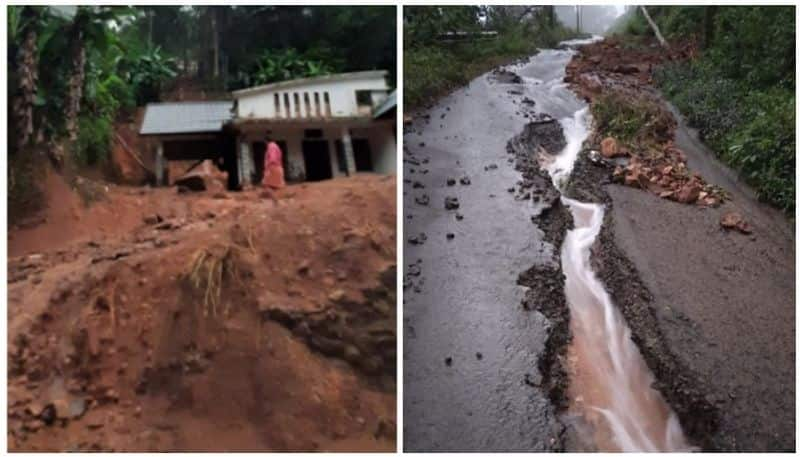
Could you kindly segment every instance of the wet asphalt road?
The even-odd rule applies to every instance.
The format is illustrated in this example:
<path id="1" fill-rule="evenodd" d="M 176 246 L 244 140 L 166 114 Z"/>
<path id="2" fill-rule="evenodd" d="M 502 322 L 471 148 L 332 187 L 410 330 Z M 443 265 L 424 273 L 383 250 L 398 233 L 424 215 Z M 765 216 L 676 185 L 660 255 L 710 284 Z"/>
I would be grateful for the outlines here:
<path id="1" fill-rule="evenodd" d="M 709 183 L 720 186 L 729 193 L 732 199 L 717 209 L 675 203 L 631 188 L 613 185 L 606 188 L 613 200 L 614 239 L 633 263 L 653 297 L 652 307 L 670 348 L 708 387 L 707 399 L 720 410 L 720 426 L 710 440 L 717 449 L 736 451 L 793 451 L 796 446 L 795 409 L 796 355 L 795 350 L 796 280 L 794 227 L 781 212 L 758 201 L 753 190 L 737 179 L 735 172 L 723 164 L 697 139 L 697 135 L 675 111 L 678 122 L 675 144 L 687 154 L 689 168 L 700 173 Z M 751 236 L 719 228 L 720 217 L 730 211 L 738 211 L 752 227 Z"/>
<path id="2" fill-rule="evenodd" d="M 545 392 L 535 386 L 541 378 L 536 363 L 543 352 L 549 321 L 538 312 L 522 310 L 521 303 L 525 289 L 515 283 L 520 272 L 553 258 L 552 246 L 542 241 L 540 231 L 529 219 L 537 210 L 530 201 L 517 201 L 509 190 L 521 178 L 505 149 L 508 140 L 523 129 L 531 106 L 521 101 L 526 97 L 535 101 L 532 111 L 559 118 L 574 113 L 577 101 L 558 89 L 571 54 L 565 51 L 543 51 L 526 64 L 509 68 L 523 76 L 523 84 L 501 83 L 490 74 L 481 76 L 424 112 L 416 113 L 413 126 L 406 130 L 404 160 L 404 279 L 404 448 L 410 451 L 509 450 L 528 451 L 549 449 L 560 429 Z M 445 210 L 445 197 L 457 197 L 460 207 L 456 210 Z M 423 234 L 427 237 L 423 244 L 411 244 L 408 239 Z M 458 180 L 466 175 L 472 183 L 463 186 Z M 430 201 L 426 206 L 418 203 L 425 194 Z M 448 187 L 448 177 L 457 181 Z"/>

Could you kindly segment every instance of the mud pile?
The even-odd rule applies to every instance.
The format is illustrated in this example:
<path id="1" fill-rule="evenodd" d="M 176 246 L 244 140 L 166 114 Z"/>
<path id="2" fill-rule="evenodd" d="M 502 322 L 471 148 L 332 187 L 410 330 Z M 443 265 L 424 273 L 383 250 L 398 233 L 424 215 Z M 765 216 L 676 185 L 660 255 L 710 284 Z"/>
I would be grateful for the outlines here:
<path id="1" fill-rule="evenodd" d="M 662 48 L 655 39 L 645 39 L 638 43 L 627 42 L 611 37 L 597 42 L 580 46 L 579 52 L 566 67 L 565 82 L 569 83 L 579 96 L 589 101 L 595 96 L 605 90 L 612 89 L 633 92 L 648 90 L 653 81 L 653 70 L 658 66 L 670 60 L 679 60 L 690 58 L 696 54 L 696 47 L 692 42 L 672 43 L 669 49 Z"/>
<path id="2" fill-rule="evenodd" d="M 203 450 L 393 450 L 395 435 L 395 178 L 362 176 L 310 185 L 290 186 L 277 206 L 259 199 L 255 190 L 226 199 L 171 194 L 172 203 L 190 197 L 195 205 L 215 205 L 217 211 L 187 212 L 181 217 L 147 213 L 132 232 L 100 242 L 77 242 L 11 259 L 9 266 L 9 450 L 117 450 L 134 451 Z"/>
<path id="3" fill-rule="evenodd" d="M 708 184 L 703 177 L 689 169 L 686 154 L 674 145 L 676 121 L 653 86 L 652 74 L 656 67 L 668 61 L 690 58 L 696 52 L 693 43 L 674 43 L 667 51 L 656 43 L 646 41 L 637 45 L 619 41 L 612 38 L 580 47 L 579 52 L 567 66 L 565 80 L 578 95 L 593 105 L 603 105 L 602 110 L 615 109 L 620 111 L 615 115 L 626 119 L 644 116 L 649 120 L 627 142 L 610 136 L 605 125 L 598 125 L 595 133 L 590 137 L 588 147 L 597 152 L 603 161 L 610 163 L 613 169 L 612 178 L 617 183 L 645 190 L 660 197 L 681 203 L 717 207 L 728 197 L 722 189 Z M 604 124 L 605 119 L 595 119 L 596 123 Z"/>

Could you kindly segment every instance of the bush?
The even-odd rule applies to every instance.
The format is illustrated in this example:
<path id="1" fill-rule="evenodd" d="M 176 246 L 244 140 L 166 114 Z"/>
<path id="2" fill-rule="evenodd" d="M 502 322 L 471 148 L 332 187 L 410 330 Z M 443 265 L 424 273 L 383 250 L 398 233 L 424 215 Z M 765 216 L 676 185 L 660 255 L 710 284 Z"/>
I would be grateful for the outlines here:
<path id="1" fill-rule="evenodd" d="M 741 109 L 743 122 L 731 131 L 723 139 L 724 144 L 723 157 L 740 171 L 746 180 L 754 185 L 760 198 L 772 203 L 793 215 L 795 204 L 795 125 L 796 112 L 794 91 L 782 89 L 774 89 L 766 92 L 752 92 L 743 98 Z"/>
<path id="2" fill-rule="evenodd" d="M 537 52 L 538 47 L 554 47 L 561 41 L 574 37 L 574 32 L 561 26 L 537 28 L 533 30 L 529 27 L 517 26 L 506 29 L 495 39 L 450 43 L 438 41 L 423 45 L 409 43 L 404 51 L 404 102 L 406 107 L 411 109 L 446 93 L 454 88 L 465 84 L 475 77 L 499 65 Z"/>
<path id="3" fill-rule="evenodd" d="M 105 163 L 108 160 L 113 127 L 111 118 L 104 116 L 81 115 L 79 119 L 79 129 L 78 138 L 74 145 L 73 156 L 76 164 L 80 166 L 88 166 Z"/>
<path id="4" fill-rule="evenodd" d="M 429 98 L 444 93 L 453 87 L 467 82 L 467 77 L 463 70 L 464 63 L 452 60 L 453 53 L 438 47 L 426 47 L 404 51 L 404 99 L 406 106 L 417 106 Z"/>
<path id="5" fill-rule="evenodd" d="M 610 91 L 598 96 L 591 105 L 592 115 L 596 128 L 604 136 L 612 136 L 623 143 L 630 144 L 635 141 L 640 142 L 660 141 L 669 135 L 674 124 L 671 114 L 654 101 L 644 97 L 635 97 L 629 94 L 614 91 Z"/>
<path id="6" fill-rule="evenodd" d="M 789 214 L 793 214 L 795 205 L 795 95 L 793 90 L 777 87 L 761 90 L 751 89 L 748 83 L 725 77 L 706 60 L 691 62 L 682 62 L 663 67 L 656 72 L 656 80 L 664 92 L 682 112 L 690 124 L 698 129 L 701 137 L 720 158 L 738 171 L 745 181 L 753 185 L 760 198 L 782 209 Z"/>

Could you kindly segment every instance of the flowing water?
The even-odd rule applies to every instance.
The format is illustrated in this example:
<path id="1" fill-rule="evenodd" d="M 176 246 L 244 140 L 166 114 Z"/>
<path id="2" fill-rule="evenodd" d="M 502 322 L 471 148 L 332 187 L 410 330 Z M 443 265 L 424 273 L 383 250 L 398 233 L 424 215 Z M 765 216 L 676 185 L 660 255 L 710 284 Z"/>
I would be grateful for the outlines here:
<path id="1" fill-rule="evenodd" d="M 562 267 L 566 278 L 565 291 L 570 310 L 572 342 L 568 350 L 570 413 L 580 416 L 591 431 L 591 440 L 597 449 L 609 451 L 686 451 L 691 449 L 683 434 L 677 417 L 658 392 L 651 387 L 654 379 L 638 349 L 631 339 L 631 331 L 591 267 L 590 250 L 601 230 L 604 213 L 604 206 L 562 197 L 562 201 L 571 211 L 575 227 L 567 233 L 561 252 Z M 545 88 L 548 100 L 571 100 L 567 103 L 558 103 L 567 144 L 561 152 L 543 163 L 557 188 L 561 189 L 568 179 L 583 142 L 588 136 L 591 119 L 586 106 L 576 101 L 569 89 L 562 82 L 563 66 L 557 72 L 552 69 L 553 62 L 566 64 L 574 51 L 546 51 L 542 63 L 548 69 L 536 68 L 538 55 L 525 70 L 530 81 Z M 566 46 L 580 44 L 581 41 L 565 42 Z M 547 75 L 547 79 L 532 75 Z"/>

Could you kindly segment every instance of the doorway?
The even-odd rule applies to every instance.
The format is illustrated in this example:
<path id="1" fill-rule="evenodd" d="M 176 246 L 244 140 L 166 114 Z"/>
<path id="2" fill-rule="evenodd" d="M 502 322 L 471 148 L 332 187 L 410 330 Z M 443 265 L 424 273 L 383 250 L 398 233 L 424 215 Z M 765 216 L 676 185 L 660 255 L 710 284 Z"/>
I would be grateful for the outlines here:
<path id="1" fill-rule="evenodd" d="M 306 180 L 311 181 L 318 181 L 332 178 L 332 170 L 328 144 L 328 140 L 303 140 L 302 145 L 303 155 L 305 164 L 306 174 Z"/>
<path id="2" fill-rule="evenodd" d="M 356 172 L 369 172 L 373 170 L 372 156 L 369 141 L 363 138 L 358 139 L 354 138 L 352 141 L 353 150 Z"/>

